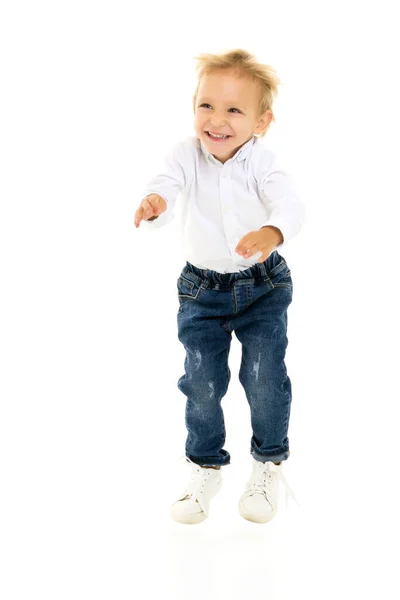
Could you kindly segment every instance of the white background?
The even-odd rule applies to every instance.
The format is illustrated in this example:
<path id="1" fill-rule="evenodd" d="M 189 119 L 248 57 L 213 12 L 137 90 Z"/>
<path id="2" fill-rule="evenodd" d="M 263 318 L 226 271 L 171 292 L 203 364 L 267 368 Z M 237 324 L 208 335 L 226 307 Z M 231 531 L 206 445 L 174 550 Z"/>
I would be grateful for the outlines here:
<path id="1" fill-rule="evenodd" d="M 394 540 L 398 539 L 398 369 L 398 168 L 399 160 L 398 28 L 394 2 L 190 2 L 55 1 L 19 2 L 2 2 L 0 14 L 1 148 L 1 243 L 0 593 L 2 600 L 25 599 L 224 599 L 267 598 L 271 600 L 399 597 Z M 223 471 L 224 485 L 212 504 L 209 520 L 192 527 L 171 521 L 168 509 L 187 477 L 180 459 L 185 446 L 185 398 L 176 385 L 183 371 L 184 351 L 177 337 L 176 280 L 182 268 L 178 219 L 155 234 L 132 224 L 146 181 L 155 174 L 165 152 L 180 138 L 194 134 L 192 111 L 196 55 L 200 52 L 217 52 L 242 46 L 276 68 L 284 84 L 275 106 L 276 119 L 265 139 L 292 175 L 309 213 L 306 227 L 282 252 L 291 269 L 295 292 L 289 314 L 287 365 L 293 396 L 289 436 L 291 453 L 284 472 L 300 504 L 285 505 L 283 490 L 278 515 L 270 524 L 258 525 L 241 519 L 236 505 L 251 471 L 249 409 L 238 376 L 241 346 L 233 336 L 230 359 L 232 381 L 223 402 L 231 464 Z"/>

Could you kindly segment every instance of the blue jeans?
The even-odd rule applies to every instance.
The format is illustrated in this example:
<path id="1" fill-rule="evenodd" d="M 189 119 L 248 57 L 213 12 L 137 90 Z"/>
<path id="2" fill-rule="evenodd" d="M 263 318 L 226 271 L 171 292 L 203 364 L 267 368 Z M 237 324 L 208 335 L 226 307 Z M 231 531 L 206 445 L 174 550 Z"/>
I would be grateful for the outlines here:
<path id="1" fill-rule="evenodd" d="M 198 268 L 187 261 L 177 281 L 179 308 L 177 316 L 179 339 L 186 349 L 185 374 L 179 378 L 178 387 L 186 397 L 185 423 L 188 432 L 185 448 L 186 456 L 201 466 L 221 466 L 230 464 L 230 453 L 223 448 L 226 436 L 224 419 L 221 401 L 227 391 L 231 375 L 228 359 L 233 330 L 242 345 L 242 354 L 239 379 L 244 389 L 250 408 L 252 432 L 250 451 L 253 458 L 262 462 L 270 461 L 277 462 L 285 460 L 289 457 L 288 429 L 291 403 L 291 384 L 284 361 L 287 345 L 287 309 L 292 300 L 292 284 L 291 273 L 285 260 L 275 249 L 265 261 L 240 272 L 224 273 Z"/>

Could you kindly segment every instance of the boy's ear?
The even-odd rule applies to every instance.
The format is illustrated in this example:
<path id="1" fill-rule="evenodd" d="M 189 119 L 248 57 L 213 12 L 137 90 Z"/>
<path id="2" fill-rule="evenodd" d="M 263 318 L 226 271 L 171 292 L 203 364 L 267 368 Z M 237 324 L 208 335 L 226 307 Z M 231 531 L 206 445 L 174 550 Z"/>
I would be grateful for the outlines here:
<path id="1" fill-rule="evenodd" d="M 259 119 L 256 127 L 254 133 L 256 134 L 260 134 L 267 130 L 272 120 L 273 115 L 271 110 L 267 110 L 264 114 L 261 115 Z"/>
<path id="2" fill-rule="evenodd" d="M 196 95 L 194 95 L 193 98 L 193 111 L 195 114 L 196 100 Z"/>

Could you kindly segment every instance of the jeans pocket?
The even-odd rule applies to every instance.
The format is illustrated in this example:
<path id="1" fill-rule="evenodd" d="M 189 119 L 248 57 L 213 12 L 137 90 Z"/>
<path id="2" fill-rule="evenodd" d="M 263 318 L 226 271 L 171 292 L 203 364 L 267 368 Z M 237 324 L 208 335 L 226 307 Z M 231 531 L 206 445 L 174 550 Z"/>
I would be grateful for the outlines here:
<path id="1" fill-rule="evenodd" d="M 293 286 L 291 275 L 291 272 L 285 260 L 283 258 L 276 266 L 272 268 L 269 274 L 270 281 L 274 287 L 284 287 L 292 290 Z"/>
<path id="2" fill-rule="evenodd" d="M 178 298 L 183 299 L 185 298 L 190 299 L 195 299 L 198 297 L 201 287 L 199 283 L 195 280 L 190 278 L 190 276 L 185 275 L 181 274 L 177 280 L 177 284 Z"/>
<path id="3" fill-rule="evenodd" d="M 272 283 L 275 288 L 280 287 L 284 287 L 291 290 L 293 289 L 293 284 L 290 270 L 286 270 L 288 271 L 283 275 L 279 274 L 276 279 L 271 279 Z"/>

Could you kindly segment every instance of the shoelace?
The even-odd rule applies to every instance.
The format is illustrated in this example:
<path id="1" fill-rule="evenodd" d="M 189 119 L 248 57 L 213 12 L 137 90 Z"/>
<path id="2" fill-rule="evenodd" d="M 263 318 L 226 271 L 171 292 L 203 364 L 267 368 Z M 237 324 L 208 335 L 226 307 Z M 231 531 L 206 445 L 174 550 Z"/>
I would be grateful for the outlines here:
<path id="1" fill-rule="evenodd" d="M 278 478 L 282 481 L 285 487 L 285 492 L 286 508 L 288 505 L 288 500 L 290 495 L 300 508 L 300 505 L 287 481 L 282 469 L 282 465 L 277 465 L 270 461 L 264 463 L 260 462 L 258 469 L 253 472 L 248 485 L 251 490 L 266 493 L 267 478 L 269 474 L 275 473 Z M 193 471 L 191 479 L 184 492 L 184 494 L 191 495 L 190 503 L 194 505 L 197 499 L 200 506 L 206 515 L 206 512 L 201 500 L 201 496 L 200 492 L 203 484 L 203 478 L 206 474 L 207 470 L 199 466 L 183 454 L 180 458 L 181 461 L 198 467 L 196 471 Z"/>
<path id="2" fill-rule="evenodd" d="M 296 498 L 285 477 L 282 470 L 281 465 L 277 465 L 270 461 L 264 463 L 260 462 L 260 466 L 253 472 L 248 484 L 249 490 L 263 492 L 268 496 L 266 488 L 268 487 L 267 479 L 270 475 L 274 477 L 273 472 L 283 483 L 285 487 L 286 508 L 288 505 L 288 500 L 290 495 L 300 507 L 300 505 Z"/>
<path id="3" fill-rule="evenodd" d="M 190 459 L 186 456 L 181 456 L 180 460 L 186 463 L 188 463 L 196 467 L 192 472 L 191 478 L 184 492 L 185 494 L 190 495 L 190 504 L 194 505 L 197 500 L 203 512 L 207 515 L 207 512 L 203 503 L 202 502 L 201 489 L 203 486 L 205 476 L 208 476 L 208 471 L 195 463 Z"/>

